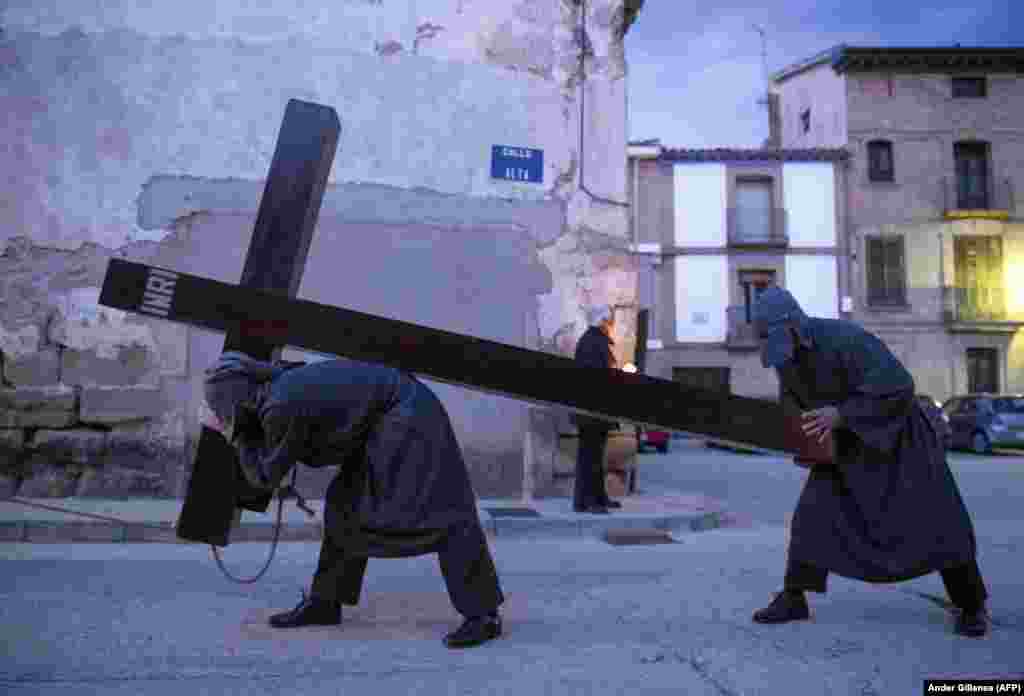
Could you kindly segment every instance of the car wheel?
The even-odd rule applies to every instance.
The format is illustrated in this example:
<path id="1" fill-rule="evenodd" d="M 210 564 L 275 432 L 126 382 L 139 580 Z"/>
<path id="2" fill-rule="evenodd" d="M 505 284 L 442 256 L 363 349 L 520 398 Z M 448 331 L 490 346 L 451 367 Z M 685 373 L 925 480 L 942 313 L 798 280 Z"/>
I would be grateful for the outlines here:
<path id="1" fill-rule="evenodd" d="M 971 443 L 973 452 L 977 454 L 989 454 L 991 451 L 991 443 L 987 435 L 984 431 L 976 431 L 972 437 Z"/>

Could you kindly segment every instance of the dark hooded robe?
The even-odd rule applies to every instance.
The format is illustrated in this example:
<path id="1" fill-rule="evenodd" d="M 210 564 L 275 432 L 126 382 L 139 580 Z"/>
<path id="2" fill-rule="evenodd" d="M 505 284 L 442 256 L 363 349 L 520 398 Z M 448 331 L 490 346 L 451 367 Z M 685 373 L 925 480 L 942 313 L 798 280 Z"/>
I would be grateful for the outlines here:
<path id="1" fill-rule="evenodd" d="M 325 499 L 325 533 L 350 556 L 393 557 L 419 555 L 436 550 L 450 531 L 463 524 L 480 525 L 475 496 L 463 457 L 447 413 L 434 393 L 412 375 L 389 367 L 343 359 L 333 359 L 274 372 L 272 379 L 259 388 L 250 409 L 244 410 L 235 426 L 240 464 L 250 482 L 269 491 L 277 487 L 298 460 L 311 467 L 339 466 L 339 473 L 329 487 Z M 253 422 L 244 422 L 246 410 Z"/>
<path id="2" fill-rule="evenodd" d="M 798 502 L 792 522 L 790 561 L 809 565 L 851 578 L 872 582 L 896 582 L 974 562 L 976 550 L 974 528 L 946 459 L 945 450 L 934 425 L 916 400 L 914 379 L 881 341 L 852 322 L 805 317 L 799 326 L 805 345 L 796 347 L 794 358 L 778 369 L 783 406 L 788 410 L 804 411 L 830 405 L 838 407 L 843 422 L 834 430 L 835 466 L 813 468 Z"/>

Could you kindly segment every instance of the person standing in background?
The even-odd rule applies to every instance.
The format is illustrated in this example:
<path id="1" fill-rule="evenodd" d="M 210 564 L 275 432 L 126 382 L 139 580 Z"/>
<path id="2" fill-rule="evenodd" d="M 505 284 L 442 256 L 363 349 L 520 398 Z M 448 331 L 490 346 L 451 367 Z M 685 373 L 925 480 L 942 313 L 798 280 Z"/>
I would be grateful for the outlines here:
<path id="1" fill-rule="evenodd" d="M 608 497 L 605 486 L 604 460 L 608 433 L 616 427 L 615 423 L 583 414 L 574 414 L 573 419 L 579 431 L 579 441 L 575 474 L 573 504 L 574 511 L 595 514 L 608 514 L 610 508 L 618 508 L 622 505 Z M 617 365 L 612 350 L 614 343 L 611 337 L 615 325 L 614 314 L 609 306 L 599 306 L 588 311 L 588 327 L 578 342 L 575 353 L 575 362 L 586 367 L 616 369 Z"/>

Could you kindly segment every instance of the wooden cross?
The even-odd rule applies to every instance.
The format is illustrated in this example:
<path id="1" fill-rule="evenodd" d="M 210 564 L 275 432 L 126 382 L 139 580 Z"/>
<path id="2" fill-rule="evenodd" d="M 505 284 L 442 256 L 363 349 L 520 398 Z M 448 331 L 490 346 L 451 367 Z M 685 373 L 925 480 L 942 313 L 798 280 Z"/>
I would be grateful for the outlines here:
<path id="1" fill-rule="evenodd" d="M 121 259 L 110 260 L 99 299 L 102 305 L 226 333 L 225 350 L 240 350 L 266 360 L 286 345 L 302 350 L 388 365 L 446 383 L 539 404 L 562 406 L 605 418 L 699 435 L 769 450 L 786 450 L 783 409 L 775 402 L 698 389 L 637 373 L 582 367 L 568 358 L 295 298 L 340 130 L 336 114 L 331 108 L 292 100 L 286 112 L 240 284 L 232 284 Z M 226 546 L 236 508 L 265 511 L 271 498 L 255 496 L 240 474 L 236 453 L 221 436 L 204 427 L 177 532 L 182 539 Z"/>
<path id="2" fill-rule="evenodd" d="M 340 134 L 340 121 L 334 108 L 294 99 L 287 104 L 239 285 L 246 290 L 269 292 L 283 298 L 294 298 L 299 287 Z M 272 496 L 252 490 L 241 473 L 236 450 L 217 432 L 203 426 L 177 530 L 178 537 L 225 547 L 238 509 L 266 510 Z M 177 273 L 155 270 L 146 279 L 135 312 L 173 320 Z M 227 329 L 223 351 L 239 350 L 263 361 L 279 357 L 282 343 L 275 343 L 270 333 L 240 322 Z M 108 294 L 101 293 L 100 303 L 115 306 Z"/>

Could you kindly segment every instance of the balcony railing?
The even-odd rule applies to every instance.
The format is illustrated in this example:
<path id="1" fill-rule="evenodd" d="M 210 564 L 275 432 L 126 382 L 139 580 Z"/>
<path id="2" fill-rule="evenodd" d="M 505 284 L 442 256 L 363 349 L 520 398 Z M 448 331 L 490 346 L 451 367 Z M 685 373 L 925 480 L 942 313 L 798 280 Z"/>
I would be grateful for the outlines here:
<path id="1" fill-rule="evenodd" d="M 1006 177 L 992 177 L 985 179 L 980 190 L 969 190 L 960 178 L 951 176 L 942 178 L 941 189 L 943 210 L 945 217 L 950 219 L 967 218 L 985 218 L 1006 219 L 1015 213 L 1013 181 Z"/>
<path id="2" fill-rule="evenodd" d="M 1005 288 L 997 287 L 969 288 L 948 286 L 943 288 L 943 317 L 946 322 L 1024 322 L 1024 317 L 1020 311 L 1012 311 L 1008 308 Z"/>
<path id="3" fill-rule="evenodd" d="M 785 208 L 757 209 L 729 207 L 727 211 L 728 242 L 730 246 L 788 246 L 787 213 Z"/>
<path id="4" fill-rule="evenodd" d="M 745 305 L 726 307 L 726 347 L 736 349 L 754 349 L 758 347 L 758 338 L 754 324 L 746 322 L 747 310 Z"/>

